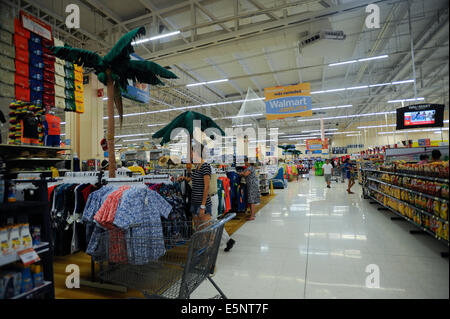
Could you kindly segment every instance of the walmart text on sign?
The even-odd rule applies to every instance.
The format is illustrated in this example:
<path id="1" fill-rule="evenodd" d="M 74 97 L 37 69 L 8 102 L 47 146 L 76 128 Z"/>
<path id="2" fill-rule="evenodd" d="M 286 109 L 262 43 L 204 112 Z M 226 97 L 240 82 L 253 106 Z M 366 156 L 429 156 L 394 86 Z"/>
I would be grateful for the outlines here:
<path id="1" fill-rule="evenodd" d="M 296 85 L 265 88 L 266 118 L 270 120 L 282 119 L 287 117 L 308 116 L 312 116 L 312 103 L 310 95 L 310 83 L 300 83 Z"/>

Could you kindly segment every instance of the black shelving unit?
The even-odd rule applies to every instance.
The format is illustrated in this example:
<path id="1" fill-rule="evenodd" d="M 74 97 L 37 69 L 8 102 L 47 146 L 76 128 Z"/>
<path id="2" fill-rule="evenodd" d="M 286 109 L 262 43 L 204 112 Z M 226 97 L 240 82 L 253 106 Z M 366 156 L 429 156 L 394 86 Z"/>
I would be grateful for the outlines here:
<path id="1" fill-rule="evenodd" d="M 0 223 L 4 224 L 27 223 L 31 225 L 39 225 L 41 228 L 41 244 L 33 247 L 39 256 L 42 267 L 44 281 L 43 285 L 36 287 L 32 290 L 21 294 L 14 297 L 14 299 L 55 299 L 54 286 L 53 255 L 51 225 L 49 209 L 48 192 L 47 181 L 52 175 L 51 171 L 43 171 L 37 175 L 38 179 L 17 179 L 18 173 L 23 173 L 23 171 L 17 172 L 13 171 L 20 155 L 29 154 L 25 162 L 29 163 L 29 167 L 33 167 L 33 163 L 37 160 L 42 162 L 42 158 L 46 159 L 53 158 L 49 163 L 56 162 L 56 153 L 65 149 L 36 146 L 26 146 L 0 145 L 0 157 L 2 164 L 0 171 L 5 184 L 5 197 L 0 200 Z M 7 202 L 7 191 L 11 183 L 17 184 L 22 183 L 31 183 L 36 188 L 32 199 L 25 197 L 28 200 L 13 202 Z M 6 257 L 0 257 L 0 267 L 19 261 L 17 254 Z M 34 155 L 37 153 L 44 155 L 43 151 L 46 155 L 39 158 Z M 58 158 L 57 161 L 65 160 Z M 28 172 L 37 172 L 31 170 Z M 48 163 L 45 159 L 43 162 Z"/>

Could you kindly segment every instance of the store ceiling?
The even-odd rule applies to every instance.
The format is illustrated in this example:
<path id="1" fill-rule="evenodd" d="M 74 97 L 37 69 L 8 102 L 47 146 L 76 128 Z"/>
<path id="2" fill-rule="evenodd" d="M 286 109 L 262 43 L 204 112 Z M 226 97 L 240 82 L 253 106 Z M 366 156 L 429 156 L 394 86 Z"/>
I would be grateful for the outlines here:
<path id="1" fill-rule="evenodd" d="M 413 79 L 412 69 L 408 10 L 411 10 L 411 23 L 415 49 L 415 62 L 417 81 L 417 97 L 424 97 L 425 101 L 448 104 L 448 0 L 400 0 L 378 1 L 348 0 L 191 0 L 187 1 L 167 0 L 64 0 L 8 0 L 52 23 L 57 35 L 71 44 L 102 52 L 109 49 L 121 34 L 136 27 L 145 26 L 148 34 L 153 35 L 180 30 L 181 34 L 135 47 L 137 54 L 172 69 L 180 77 L 163 88 L 151 88 L 151 105 L 137 105 L 131 102 L 127 103 L 126 114 L 224 101 L 245 99 L 249 87 L 260 97 L 264 97 L 264 87 L 310 82 L 312 91 L 367 85 Z M 402 104 L 391 104 L 386 101 L 414 97 L 413 84 L 404 84 L 313 95 L 313 108 L 352 104 L 352 107 L 322 111 L 314 116 L 330 117 L 393 110 Z M 181 111 L 125 117 L 123 128 L 117 134 L 129 134 L 155 131 L 162 126 L 146 126 L 168 122 Z M 262 127 L 278 127 L 281 132 L 291 134 L 319 128 L 319 121 L 298 122 L 295 118 L 278 121 L 265 121 L 264 117 L 246 119 L 243 123 L 255 121 Z M 299 41 L 318 31 L 341 30 L 347 35 L 345 40 L 325 40 L 299 48 Z M 238 114 L 241 104 L 229 104 L 194 109 L 215 118 L 228 117 Z M 81 29 L 68 31 L 64 26 L 65 8 L 68 3 L 79 4 L 81 12 Z M 367 29 L 365 6 L 375 2 L 381 9 L 381 29 Z M 327 127 L 344 128 L 354 121 L 366 120 L 366 117 L 326 120 Z M 329 67 L 330 63 L 383 55 L 390 55 L 385 59 Z M 230 81 L 193 87 L 185 87 L 190 83 L 216 80 L 226 78 Z M 231 126 L 231 120 L 218 120 L 222 127 Z"/>

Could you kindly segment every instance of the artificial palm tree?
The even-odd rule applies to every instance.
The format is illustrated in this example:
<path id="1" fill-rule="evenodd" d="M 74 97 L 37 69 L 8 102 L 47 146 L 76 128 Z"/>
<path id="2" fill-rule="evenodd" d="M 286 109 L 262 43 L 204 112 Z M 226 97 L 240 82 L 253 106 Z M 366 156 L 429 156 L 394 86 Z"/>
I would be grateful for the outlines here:
<path id="1" fill-rule="evenodd" d="M 124 35 L 108 53 L 104 58 L 93 52 L 68 46 L 60 47 L 49 47 L 55 56 L 78 65 L 94 69 L 99 81 L 107 87 L 108 107 L 108 132 L 107 136 L 108 146 L 109 168 L 109 176 L 114 178 L 116 168 L 114 146 L 114 103 L 119 113 L 121 126 L 123 118 L 123 109 L 121 92 L 127 90 L 128 79 L 152 85 L 165 85 L 158 77 L 167 78 L 178 78 L 175 74 L 155 63 L 150 61 L 138 61 L 130 59 L 130 54 L 135 53 L 132 43 L 137 37 L 145 35 L 145 28 L 141 27 L 133 30 Z"/>

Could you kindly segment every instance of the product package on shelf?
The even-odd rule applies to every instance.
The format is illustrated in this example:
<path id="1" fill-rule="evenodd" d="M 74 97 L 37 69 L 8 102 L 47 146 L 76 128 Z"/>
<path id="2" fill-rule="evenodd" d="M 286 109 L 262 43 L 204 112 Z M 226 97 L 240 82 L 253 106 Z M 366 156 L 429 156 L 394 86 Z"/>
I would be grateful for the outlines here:
<path id="1" fill-rule="evenodd" d="M 8 45 L 5 43 L 0 42 L 0 54 L 11 58 L 15 58 L 16 54 L 15 49 L 15 47 L 10 44 L 11 45 Z"/>
<path id="2" fill-rule="evenodd" d="M 26 102 L 20 101 L 16 101 L 10 104 L 9 120 L 10 124 L 9 133 L 9 138 L 8 143 L 18 145 L 24 144 L 39 145 L 43 145 L 44 139 L 44 128 L 40 118 L 44 113 L 43 107 L 40 105 L 36 105 Z"/>

